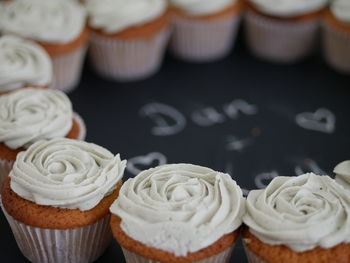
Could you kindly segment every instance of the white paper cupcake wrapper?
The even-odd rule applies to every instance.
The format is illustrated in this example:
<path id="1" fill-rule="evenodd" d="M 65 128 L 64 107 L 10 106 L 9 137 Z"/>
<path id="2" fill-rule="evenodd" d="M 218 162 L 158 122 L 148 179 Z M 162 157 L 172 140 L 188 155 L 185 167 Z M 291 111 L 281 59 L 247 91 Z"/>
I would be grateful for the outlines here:
<path id="1" fill-rule="evenodd" d="M 80 115 L 78 113 L 74 112 L 73 115 L 74 120 L 78 123 L 79 127 L 79 131 L 80 131 L 79 135 L 77 139 L 80 140 L 85 140 L 86 136 L 86 126 L 84 121 Z"/>
<path id="2" fill-rule="evenodd" d="M 212 257 L 205 259 L 197 261 L 190 263 L 228 263 L 230 262 L 230 258 L 234 248 L 234 246 L 228 248 L 222 252 Z M 126 263 L 162 263 L 162 262 L 149 259 L 145 258 L 130 251 L 122 247 Z"/>
<path id="3" fill-rule="evenodd" d="M 109 244 L 112 237 L 109 224 L 110 216 L 109 214 L 94 224 L 79 228 L 66 230 L 44 229 L 32 227 L 19 222 L 6 213 L 5 209 L 3 207 L 3 211 L 8 221 L 19 248 L 24 256 L 30 261 L 34 263 L 41 263 L 45 262 L 54 263 L 86 263 L 93 262 L 102 255 Z"/>
<path id="4" fill-rule="evenodd" d="M 84 44 L 76 50 L 70 53 L 58 56 L 52 58 L 53 66 L 54 80 L 53 87 L 62 91 L 67 92 L 71 92 L 78 84 L 80 80 L 82 71 L 83 64 L 87 48 Z"/>
<path id="5" fill-rule="evenodd" d="M 170 49 L 174 55 L 184 60 L 194 62 L 210 62 L 225 57 L 231 50 L 235 41 L 241 16 L 238 12 L 233 16 L 213 21 L 209 21 L 189 19 L 184 18 L 179 16 L 175 16 L 172 23 L 173 27 L 173 32 L 170 43 Z"/>
<path id="6" fill-rule="evenodd" d="M 165 50 L 171 30 L 167 29 L 160 32 L 153 37 L 146 39 L 124 40 L 113 38 L 104 37 L 92 32 L 90 35 L 90 41 L 91 45 L 89 49 L 89 56 L 92 64 L 96 71 L 102 76 L 120 81 L 130 81 L 143 79 L 152 75 L 159 70 L 164 56 Z"/>
<path id="7" fill-rule="evenodd" d="M 261 259 L 251 251 L 250 250 L 243 241 L 243 244 L 244 248 L 248 261 L 248 263 L 267 263 L 267 262 Z"/>
<path id="8" fill-rule="evenodd" d="M 301 59 L 308 55 L 312 51 L 317 33 L 318 32 L 319 20 L 317 19 L 300 22 L 284 22 L 271 19 L 255 13 L 251 11 L 247 11 L 245 18 L 245 34 L 247 43 L 252 52 L 257 56 L 274 62 L 283 63 L 291 63 Z"/>
<path id="9" fill-rule="evenodd" d="M 324 53 L 326 60 L 334 69 L 344 73 L 350 73 L 350 33 L 348 32 L 342 31 L 329 25 L 325 22 L 323 25 L 323 33 L 324 49 Z"/>

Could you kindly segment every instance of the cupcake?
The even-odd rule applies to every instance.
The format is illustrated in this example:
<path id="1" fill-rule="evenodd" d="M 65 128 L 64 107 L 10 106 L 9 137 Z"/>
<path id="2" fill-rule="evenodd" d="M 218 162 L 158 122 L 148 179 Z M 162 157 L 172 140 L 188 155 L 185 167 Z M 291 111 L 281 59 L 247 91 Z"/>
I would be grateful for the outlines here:
<path id="1" fill-rule="evenodd" d="M 3 177 L 7 176 L 15 160 L 18 153 L 25 150 L 29 146 L 38 140 L 64 137 L 83 140 L 85 137 L 86 129 L 83 121 L 72 109 L 72 105 L 68 97 L 61 91 L 49 89 L 43 89 L 28 88 L 17 90 L 7 94 L 0 96 L 0 184 Z"/>
<path id="2" fill-rule="evenodd" d="M 86 4 L 89 16 L 89 26 L 91 31 L 89 55 L 91 60 L 92 65 L 98 73 L 105 77 L 120 81 L 130 81 L 142 79 L 150 76 L 157 72 L 161 65 L 169 35 L 167 7 L 167 1 L 163 0 L 87 0 Z"/>
<path id="3" fill-rule="evenodd" d="M 350 160 L 339 163 L 334 169 L 334 173 L 336 174 L 335 180 L 346 188 L 349 189 L 350 189 Z"/>
<path id="4" fill-rule="evenodd" d="M 343 262 L 349 262 L 350 254 L 350 197 L 345 188 L 327 176 L 319 176 L 309 173 L 296 177 L 275 177 L 265 190 L 254 190 L 249 193 L 246 204 L 247 211 L 243 218 L 243 222 L 247 226 L 243 232 L 243 241 L 245 245 L 247 256 L 250 263 L 301 263 L 320 262 L 324 263 Z"/>
<path id="5" fill-rule="evenodd" d="M 6 35 L 0 37 L 0 95 L 17 89 L 28 87 L 28 86 L 32 87 L 49 88 L 52 82 L 52 64 L 50 58 L 44 49 L 32 41 L 25 40 L 14 36 Z"/>
<path id="6" fill-rule="evenodd" d="M 118 199 L 113 203 L 110 209 L 112 214 L 111 225 L 113 235 L 121 246 L 127 263 L 154 263 L 158 262 L 167 263 L 195 262 L 208 263 L 218 263 L 229 262 L 231 253 L 240 231 L 241 219 L 244 212 L 244 200 L 241 189 L 229 175 L 214 171 L 208 168 L 187 164 L 171 164 L 150 169 L 142 172 L 134 178 L 128 180 L 121 188 Z"/>
<path id="7" fill-rule="evenodd" d="M 324 52 L 326 60 L 334 69 L 344 73 L 350 74 L 350 30 L 350 0 L 333 0 L 330 5 L 329 9 L 326 13 L 323 25 Z"/>
<path id="8" fill-rule="evenodd" d="M 246 40 L 249 47 L 254 54 L 259 57 L 273 62 L 282 63 L 293 63 L 309 55 L 314 47 L 315 38 L 317 35 L 321 14 L 329 0 L 248 0 L 248 8 L 245 18 L 246 22 L 245 29 Z"/>
<path id="9" fill-rule="evenodd" d="M 46 50 L 51 57 L 53 62 L 53 70 L 55 79 L 54 84 L 55 88 L 68 92 L 78 85 L 80 78 L 83 62 L 85 54 L 88 35 L 88 30 L 86 26 L 86 15 L 85 10 L 77 1 L 65 0 L 56 1 L 38 0 L 14 0 L 7 3 L 2 4 L 0 18 L 0 31 L 21 36 L 37 42 Z"/>
<path id="10" fill-rule="evenodd" d="M 121 161 L 119 155 L 115 156 L 109 151 L 97 145 L 81 141 L 63 138 L 49 140 L 41 140 L 31 145 L 26 151 L 19 153 L 12 170 L 2 185 L 2 191 L 3 211 L 9 223 L 20 250 L 29 261 L 36 263 L 48 262 L 53 263 L 83 263 L 94 262 L 104 251 L 112 238 L 109 226 L 110 213 L 109 207 L 118 195 L 126 161 Z"/>
<path id="11" fill-rule="evenodd" d="M 170 0 L 172 8 L 172 16 L 173 34 L 171 38 L 170 45 L 171 51 L 178 57 L 185 60 L 195 62 L 208 62 L 222 58 L 229 53 L 235 40 L 241 15 L 242 4 L 243 0 Z"/>

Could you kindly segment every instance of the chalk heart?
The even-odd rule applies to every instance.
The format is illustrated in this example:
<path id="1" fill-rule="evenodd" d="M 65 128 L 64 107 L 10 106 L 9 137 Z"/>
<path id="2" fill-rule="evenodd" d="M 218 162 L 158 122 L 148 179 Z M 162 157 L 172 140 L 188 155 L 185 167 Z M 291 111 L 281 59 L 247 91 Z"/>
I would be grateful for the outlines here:
<path id="1" fill-rule="evenodd" d="M 161 165 L 163 165 L 167 163 L 167 158 L 162 154 L 158 152 L 153 152 L 143 156 L 137 156 L 132 158 L 128 160 L 127 167 L 128 172 L 136 176 L 138 174 L 142 171 L 147 169 Z"/>
<path id="2" fill-rule="evenodd" d="M 296 121 L 299 126 L 306 129 L 322 132 L 327 133 L 333 133 L 335 130 L 336 118 L 334 114 L 329 110 L 324 108 L 319 108 L 316 112 L 312 113 L 313 112 L 307 112 L 301 113 L 296 116 Z"/>

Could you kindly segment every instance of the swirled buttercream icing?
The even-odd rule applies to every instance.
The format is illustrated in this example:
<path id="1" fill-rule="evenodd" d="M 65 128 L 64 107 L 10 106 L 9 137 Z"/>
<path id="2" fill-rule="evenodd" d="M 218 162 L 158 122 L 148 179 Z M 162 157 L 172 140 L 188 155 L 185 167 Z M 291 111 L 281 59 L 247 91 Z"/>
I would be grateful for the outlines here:
<path id="1" fill-rule="evenodd" d="M 350 1 L 348 0 L 333 0 L 330 7 L 331 11 L 336 18 L 341 21 L 346 23 L 350 23 Z"/>
<path id="2" fill-rule="evenodd" d="M 100 146 L 82 141 L 74 140 L 63 138 L 38 141 L 29 147 L 26 151 L 19 153 L 12 170 L 9 175 L 11 179 L 11 189 L 21 197 L 37 204 L 84 211 L 92 209 L 106 196 L 113 192 L 123 175 L 126 164 L 126 161 L 121 161 L 120 156 L 114 156 L 111 152 Z"/>
<path id="3" fill-rule="evenodd" d="M 223 10 L 234 4 L 237 0 L 170 0 L 171 5 L 181 10 L 190 15 L 207 15 L 222 11 Z"/>
<path id="4" fill-rule="evenodd" d="M 70 99 L 63 92 L 56 90 L 29 88 L 25 88 L 0 96 L 0 141 L 10 148 L 15 149 L 22 147 L 27 147 L 31 144 L 39 140 L 66 136 L 71 131 L 73 114 Z"/>
<path id="5" fill-rule="evenodd" d="M 121 218 L 121 228 L 130 237 L 146 245 L 170 252 L 177 256 L 184 256 L 189 253 L 197 251 L 214 243 L 224 235 L 236 230 L 241 224 L 241 219 L 244 212 L 244 200 L 241 189 L 229 175 L 214 171 L 208 168 L 187 164 L 170 164 L 143 171 L 138 175 L 124 183 L 120 191 L 118 199 L 112 204 L 110 211 Z"/>
<path id="6" fill-rule="evenodd" d="M 266 14 L 275 16 L 280 17 L 291 17 L 301 15 L 320 10 L 328 4 L 328 0 L 249 0 L 257 9 Z"/>
<path id="7" fill-rule="evenodd" d="M 86 14 L 85 10 L 80 4 L 75 1 L 67 0 L 52 1 L 42 0 L 15 0 L 2 4 L 0 19 L 0 30 L 5 33 L 15 34 L 26 38 L 49 43 L 67 43 L 72 41 L 77 38 L 85 26 L 86 18 Z"/>
<path id="8" fill-rule="evenodd" d="M 334 174 L 335 172 L 336 176 L 335 180 L 346 188 L 349 189 L 350 189 L 350 160 L 339 163 L 334 169 Z"/>
<path id="9" fill-rule="evenodd" d="M 250 192 L 247 198 L 247 212 L 243 218 L 243 222 L 248 226 L 250 232 L 263 242 L 272 245 L 284 245 L 297 252 L 302 252 L 313 249 L 317 247 L 326 248 L 330 248 L 342 243 L 350 243 L 350 197 L 345 188 L 327 176 L 319 176 L 309 173 L 296 177 L 275 177 L 265 190 L 254 190 Z"/>
<path id="10" fill-rule="evenodd" d="M 0 37 L 0 92 L 8 91 L 22 87 L 26 85 L 39 86 L 45 86 L 50 84 L 52 80 L 52 66 L 51 59 L 43 48 L 33 42 L 16 37 L 14 36 L 7 35 Z"/>
<path id="11" fill-rule="evenodd" d="M 165 11 L 167 7 L 167 1 L 163 0 L 91 0 L 87 0 L 86 5 L 90 17 L 89 24 L 94 28 L 99 29 L 107 33 L 118 33 L 130 27 L 139 26 L 147 23 L 161 16 Z"/>

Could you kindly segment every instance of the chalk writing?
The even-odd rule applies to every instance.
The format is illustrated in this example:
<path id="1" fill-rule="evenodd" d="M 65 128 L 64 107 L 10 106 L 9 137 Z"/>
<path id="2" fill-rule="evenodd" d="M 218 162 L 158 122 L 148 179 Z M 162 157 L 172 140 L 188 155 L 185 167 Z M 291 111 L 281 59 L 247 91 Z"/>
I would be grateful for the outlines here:
<path id="1" fill-rule="evenodd" d="M 296 123 L 301 127 L 305 129 L 317 131 L 327 133 L 333 133 L 335 130 L 336 118 L 334 114 L 329 110 L 324 108 L 320 108 L 315 112 L 314 113 L 310 112 L 306 112 L 298 114 L 295 119 Z"/>
<path id="2" fill-rule="evenodd" d="M 239 139 L 237 137 L 230 135 L 226 137 L 226 150 L 229 151 L 240 151 L 247 147 L 248 146 L 252 143 L 252 139 L 251 138 Z"/>
<path id="3" fill-rule="evenodd" d="M 254 180 L 255 181 L 255 185 L 260 189 L 266 188 L 266 186 L 270 183 L 272 179 L 278 176 L 279 176 L 278 172 L 274 170 L 274 171 L 269 172 L 261 173 L 256 176 Z"/>
<path id="4" fill-rule="evenodd" d="M 310 159 L 305 159 L 303 163 L 303 165 L 297 165 L 295 168 L 295 174 L 297 175 L 301 175 L 308 172 L 312 172 L 318 175 L 326 175 L 326 171 L 325 173 L 314 160 Z"/>
<path id="5" fill-rule="evenodd" d="M 229 118 L 233 119 L 237 119 L 240 111 L 245 114 L 248 115 L 254 115 L 258 113 L 258 107 L 247 102 L 241 99 L 236 99 L 229 103 L 224 105 L 223 108 L 224 112 L 226 113 Z"/>
<path id="6" fill-rule="evenodd" d="M 223 123 L 225 120 L 226 119 L 224 115 L 218 112 L 215 108 L 211 107 L 207 107 L 199 110 L 194 111 L 192 114 L 192 118 L 193 122 L 200 126 L 204 126 L 205 127 L 214 125 L 219 123 Z"/>
<path id="7" fill-rule="evenodd" d="M 157 152 L 152 152 L 148 154 L 143 156 L 137 156 L 132 158 L 128 160 L 127 164 L 127 168 L 126 168 L 128 172 L 135 176 L 141 172 L 143 170 L 153 167 L 166 164 L 167 160 L 166 156 L 161 153 Z M 138 167 L 142 165 L 142 168 Z"/>

